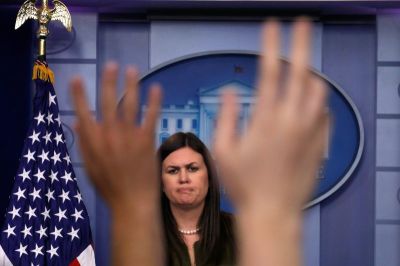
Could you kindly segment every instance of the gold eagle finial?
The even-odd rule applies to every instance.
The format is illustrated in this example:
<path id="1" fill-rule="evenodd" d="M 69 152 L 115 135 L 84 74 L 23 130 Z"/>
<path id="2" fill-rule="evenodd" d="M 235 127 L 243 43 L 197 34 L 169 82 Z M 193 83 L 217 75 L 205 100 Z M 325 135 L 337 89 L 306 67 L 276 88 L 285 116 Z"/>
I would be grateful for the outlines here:
<path id="1" fill-rule="evenodd" d="M 49 22 L 53 20 L 58 20 L 66 27 L 68 31 L 72 31 L 72 23 L 71 16 L 66 6 L 61 1 L 57 0 L 53 0 L 53 8 L 49 8 L 48 4 L 48 0 L 42 0 L 42 6 L 37 8 L 36 4 L 37 0 L 27 0 L 21 7 L 17 15 L 15 29 L 18 29 L 26 20 L 31 19 L 38 20 L 39 24 L 39 28 L 37 34 L 39 41 L 39 51 L 38 55 L 39 60 L 45 61 L 46 57 L 46 39 L 49 33 L 48 26 Z"/>
<path id="2" fill-rule="evenodd" d="M 36 5 L 37 0 L 27 0 L 21 7 L 18 13 L 15 26 L 15 29 L 17 29 L 29 19 L 39 20 L 39 26 L 38 35 L 44 37 L 48 35 L 48 23 L 52 20 L 58 20 L 66 27 L 69 32 L 72 28 L 72 23 L 71 16 L 66 6 L 61 1 L 57 0 L 53 0 L 54 9 L 49 8 L 48 4 L 48 0 L 42 0 L 42 6 L 38 8 Z"/>

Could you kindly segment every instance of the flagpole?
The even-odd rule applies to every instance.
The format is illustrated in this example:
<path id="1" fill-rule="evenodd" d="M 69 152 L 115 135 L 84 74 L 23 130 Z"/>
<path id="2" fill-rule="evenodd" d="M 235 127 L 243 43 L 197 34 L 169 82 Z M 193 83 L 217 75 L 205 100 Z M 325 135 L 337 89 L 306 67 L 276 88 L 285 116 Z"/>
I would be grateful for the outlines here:
<path id="1" fill-rule="evenodd" d="M 49 33 L 48 26 L 51 20 L 57 20 L 61 22 L 69 32 L 72 30 L 72 23 L 71 16 L 69 12 L 67 7 L 61 1 L 57 0 L 53 0 L 54 7 L 50 8 L 48 4 L 48 0 L 42 0 L 42 7 L 36 7 L 37 0 L 27 0 L 21 7 L 18 13 L 16 20 L 15 29 L 18 29 L 26 20 L 30 18 L 38 21 L 39 27 L 37 32 L 38 44 L 38 60 L 42 62 L 46 62 L 46 40 Z"/>

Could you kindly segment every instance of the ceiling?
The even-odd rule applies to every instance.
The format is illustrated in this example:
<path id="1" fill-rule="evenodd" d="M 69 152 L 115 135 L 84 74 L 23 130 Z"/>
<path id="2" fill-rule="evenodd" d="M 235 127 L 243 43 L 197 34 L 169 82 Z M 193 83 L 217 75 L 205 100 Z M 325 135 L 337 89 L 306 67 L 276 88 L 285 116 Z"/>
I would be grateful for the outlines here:
<path id="1" fill-rule="evenodd" d="M 345 0 L 337 1 L 325 0 L 293 1 L 285 0 L 265 1 L 221 0 L 216 0 L 212 1 L 208 0 L 61 0 L 71 9 L 94 9 L 102 13 L 137 13 L 150 12 L 156 10 L 213 10 L 239 10 L 262 10 L 272 12 L 279 10 L 291 10 L 295 11 L 302 10 L 315 11 L 324 13 L 343 14 L 374 14 L 377 9 L 399 9 L 400 14 L 400 0 L 394 0 L 378 1 L 374 0 L 366 1 L 351 1 Z M 1 0 L 0 7 L 6 7 L 17 8 L 21 6 L 24 0 Z M 42 0 L 37 0 L 39 4 Z"/>

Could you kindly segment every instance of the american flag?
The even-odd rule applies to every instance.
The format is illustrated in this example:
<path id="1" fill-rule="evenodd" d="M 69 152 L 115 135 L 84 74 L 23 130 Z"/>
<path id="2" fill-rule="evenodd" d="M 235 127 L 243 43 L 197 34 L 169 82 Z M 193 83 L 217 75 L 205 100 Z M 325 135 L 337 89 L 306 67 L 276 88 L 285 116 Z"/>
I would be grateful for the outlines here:
<path id="1" fill-rule="evenodd" d="M 0 238 L 0 265 L 95 265 L 90 226 L 88 214 L 82 199 L 68 152 L 60 119 L 58 105 L 54 88 L 52 84 L 53 74 L 45 63 L 35 62 L 34 77 L 37 91 L 34 100 L 34 115 L 26 138 L 15 181 Z"/>

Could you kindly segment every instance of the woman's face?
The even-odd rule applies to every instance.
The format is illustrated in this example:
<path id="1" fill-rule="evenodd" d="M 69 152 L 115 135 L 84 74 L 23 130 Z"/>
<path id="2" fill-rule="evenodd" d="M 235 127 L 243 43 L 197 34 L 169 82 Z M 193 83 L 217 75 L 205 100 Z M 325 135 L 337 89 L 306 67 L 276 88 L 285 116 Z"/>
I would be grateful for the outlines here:
<path id="1" fill-rule="evenodd" d="M 163 190 L 172 205 L 183 208 L 194 208 L 203 205 L 208 191 L 208 172 L 202 156 L 201 154 L 196 152 L 188 147 L 184 147 L 177 150 L 168 155 L 164 160 L 162 164 L 162 174 Z"/>

